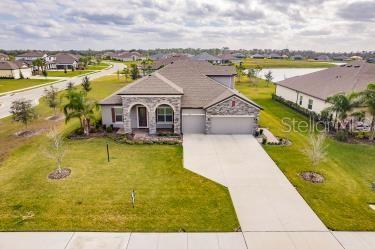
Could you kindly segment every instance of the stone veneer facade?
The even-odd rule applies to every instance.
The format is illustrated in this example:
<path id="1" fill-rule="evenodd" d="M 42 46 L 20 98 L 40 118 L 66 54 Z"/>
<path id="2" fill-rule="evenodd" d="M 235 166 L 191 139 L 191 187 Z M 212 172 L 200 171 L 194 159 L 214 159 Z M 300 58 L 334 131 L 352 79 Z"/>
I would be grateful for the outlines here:
<path id="1" fill-rule="evenodd" d="M 124 120 L 124 129 L 125 133 L 132 133 L 130 114 L 131 109 L 133 106 L 138 104 L 143 105 L 147 108 L 148 115 L 148 119 L 149 133 L 152 134 L 156 134 L 156 108 L 161 105 L 165 104 L 171 106 L 174 112 L 174 133 L 179 134 L 181 133 L 180 121 L 181 113 L 181 96 L 177 95 L 165 96 L 158 96 L 152 95 L 148 96 L 126 95 L 127 96 L 122 96 L 122 100 Z"/>
<path id="2" fill-rule="evenodd" d="M 259 113 L 259 109 L 238 97 L 234 96 L 232 96 L 226 100 L 210 107 L 206 109 L 206 125 L 205 130 L 208 135 L 210 133 L 211 123 L 211 116 L 218 115 L 252 115 L 258 120 Z M 232 101 L 236 102 L 234 107 L 232 107 Z"/>

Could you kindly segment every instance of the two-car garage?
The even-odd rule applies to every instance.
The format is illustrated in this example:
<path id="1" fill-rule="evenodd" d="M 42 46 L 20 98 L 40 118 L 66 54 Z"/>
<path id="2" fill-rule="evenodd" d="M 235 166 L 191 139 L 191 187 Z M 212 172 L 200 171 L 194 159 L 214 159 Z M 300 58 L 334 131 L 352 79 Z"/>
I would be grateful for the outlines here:
<path id="1" fill-rule="evenodd" d="M 256 122 L 255 117 L 248 115 L 218 115 L 214 116 L 210 116 L 210 127 L 208 133 L 211 134 L 252 134 L 256 128 Z M 204 109 L 186 109 L 182 111 L 182 134 L 201 134 L 206 133 L 206 115 Z"/>

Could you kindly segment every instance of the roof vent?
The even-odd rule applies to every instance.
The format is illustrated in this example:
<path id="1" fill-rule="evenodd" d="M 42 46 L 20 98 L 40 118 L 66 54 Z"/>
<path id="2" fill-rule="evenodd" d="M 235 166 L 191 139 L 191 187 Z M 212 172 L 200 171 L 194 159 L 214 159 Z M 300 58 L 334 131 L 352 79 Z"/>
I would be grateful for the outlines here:
<path id="1" fill-rule="evenodd" d="M 343 64 L 341 65 L 339 66 L 341 67 L 345 67 L 347 65 Z"/>
<path id="2" fill-rule="evenodd" d="M 356 65 L 353 67 L 358 68 L 360 67 L 360 65 Z"/>
<path id="3" fill-rule="evenodd" d="M 347 65 L 347 67 L 352 67 L 352 65 Z"/>

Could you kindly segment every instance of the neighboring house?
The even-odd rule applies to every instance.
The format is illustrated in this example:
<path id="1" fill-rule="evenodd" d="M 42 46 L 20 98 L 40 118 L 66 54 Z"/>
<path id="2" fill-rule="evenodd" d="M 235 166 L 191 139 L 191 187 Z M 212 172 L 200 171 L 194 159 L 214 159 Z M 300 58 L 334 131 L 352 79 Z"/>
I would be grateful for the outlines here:
<path id="1" fill-rule="evenodd" d="M 10 78 L 19 79 L 23 77 L 24 78 L 30 78 L 32 75 L 32 70 L 30 66 L 26 63 L 22 61 L 0 61 L 0 78 Z"/>
<path id="2" fill-rule="evenodd" d="M 264 59 L 266 56 L 262 54 L 255 54 L 251 56 L 251 58 L 256 59 Z"/>
<path id="3" fill-rule="evenodd" d="M 61 70 L 66 68 L 67 69 L 77 69 L 79 64 L 79 56 L 68 53 L 59 53 L 55 55 L 55 59 L 53 67 L 55 69 Z"/>
<path id="4" fill-rule="evenodd" d="M 163 67 L 176 61 L 183 60 L 187 60 L 191 59 L 186 55 L 180 54 L 178 55 L 176 55 L 168 57 L 164 59 L 153 61 L 153 64 L 151 66 L 151 70 L 157 70 Z"/>
<path id="5" fill-rule="evenodd" d="M 350 93 L 354 91 L 360 91 L 365 89 L 370 82 L 375 82 L 375 64 L 363 62 L 352 62 L 354 63 L 339 66 L 300 76 L 293 77 L 276 83 L 276 95 L 295 103 L 306 109 L 319 113 L 331 104 L 325 101 L 329 97 L 339 93 Z"/>
<path id="6" fill-rule="evenodd" d="M 344 55 L 341 55 L 333 57 L 333 60 L 336 61 L 349 61 L 350 59 L 350 58 Z"/>
<path id="7" fill-rule="evenodd" d="M 198 61 L 203 61 L 210 62 L 214 64 L 219 64 L 221 63 L 221 59 L 218 57 L 212 55 L 206 52 L 202 52 L 204 53 L 201 53 L 190 58 L 193 60 Z"/>
<path id="8" fill-rule="evenodd" d="M 121 89 L 100 102 L 102 113 L 102 122 L 107 126 L 111 125 L 123 129 L 125 133 L 132 133 L 139 129 L 145 129 L 151 134 L 156 134 L 161 130 L 167 129 L 177 134 L 197 133 L 218 134 L 253 134 L 258 127 L 257 123 L 260 107 L 234 89 L 234 78 L 236 71 L 234 67 L 228 66 L 216 66 L 203 61 L 180 60 L 166 66 L 150 75 L 144 77 Z"/>
<path id="9" fill-rule="evenodd" d="M 290 59 L 295 60 L 304 60 L 304 57 L 301 55 L 295 55 L 290 57 L 292 58 Z"/>
<path id="10" fill-rule="evenodd" d="M 237 57 L 233 54 L 229 53 L 225 53 L 223 54 L 218 56 L 221 60 L 221 64 L 236 63 L 240 62 L 242 58 L 243 57 Z"/>
<path id="11" fill-rule="evenodd" d="M 9 56 L 3 53 L 0 53 L 0 61 L 8 61 L 9 60 Z"/>
<path id="12" fill-rule="evenodd" d="M 331 58 L 327 55 L 320 55 L 316 57 L 315 56 L 315 60 L 320 61 L 329 61 L 330 59 Z"/>
<path id="13" fill-rule="evenodd" d="M 269 54 L 268 58 L 273 59 L 280 59 L 284 58 L 280 55 L 275 53 L 270 53 L 272 54 Z"/>
<path id="14" fill-rule="evenodd" d="M 27 52 L 22 54 L 16 55 L 15 60 L 18 61 L 23 61 L 27 63 L 28 65 L 32 66 L 32 62 L 38 59 L 42 59 L 45 61 L 46 65 L 46 69 L 52 69 L 54 64 L 55 58 L 56 60 L 55 56 L 51 56 L 43 52 L 37 51 L 30 51 L 32 52 Z M 34 70 L 37 70 L 37 68 L 34 68 Z"/>
<path id="15" fill-rule="evenodd" d="M 367 61 L 369 63 L 375 63 L 375 58 L 368 58 Z"/>
<path id="16" fill-rule="evenodd" d="M 135 61 L 141 59 L 143 59 L 142 55 L 139 53 L 134 51 L 132 52 L 123 52 L 115 54 L 112 58 L 117 60 L 124 61 Z"/>

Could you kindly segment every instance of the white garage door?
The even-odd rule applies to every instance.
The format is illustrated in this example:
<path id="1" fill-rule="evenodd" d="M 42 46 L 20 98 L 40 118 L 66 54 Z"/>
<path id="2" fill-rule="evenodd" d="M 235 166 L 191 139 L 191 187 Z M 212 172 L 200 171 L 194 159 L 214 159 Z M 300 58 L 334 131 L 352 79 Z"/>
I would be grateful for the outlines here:
<path id="1" fill-rule="evenodd" d="M 205 133 L 205 115 L 199 114 L 183 114 L 182 117 L 182 133 L 185 134 L 194 134 Z"/>
<path id="2" fill-rule="evenodd" d="M 215 134 L 253 134 L 253 132 L 256 126 L 255 124 L 254 117 L 244 116 L 246 117 L 235 116 L 237 117 L 225 117 L 221 116 L 219 117 L 211 117 L 211 129 L 210 133 Z"/>

